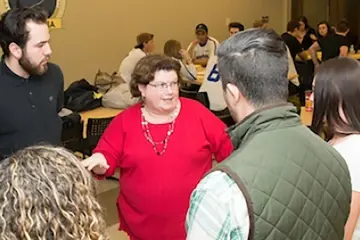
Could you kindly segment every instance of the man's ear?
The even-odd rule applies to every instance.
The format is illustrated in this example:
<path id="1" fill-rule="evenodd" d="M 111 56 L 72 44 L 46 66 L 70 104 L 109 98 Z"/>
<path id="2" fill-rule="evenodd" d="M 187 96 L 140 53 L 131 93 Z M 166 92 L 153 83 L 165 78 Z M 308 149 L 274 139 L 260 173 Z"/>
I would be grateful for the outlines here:
<path id="1" fill-rule="evenodd" d="M 12 42 L 11 44 L 10 42 L 9 49 L 9 50 L 12 56 L 13 55 L 16 59 L 20 59 L 22 56 L 22 50 L 19 45 L 15 44 L 17 43 Z"/>
<path id="2" fill-rule="evenodd" d="M 231 96 L 234 101 L 234 102 L 238 102 L 243 96 L 239 89 L 238 88 L 238 87 L 233 84 L 229 83 L 226 86 L 226 91 L 227 91 L 230 96 L 231 94 Z"/>

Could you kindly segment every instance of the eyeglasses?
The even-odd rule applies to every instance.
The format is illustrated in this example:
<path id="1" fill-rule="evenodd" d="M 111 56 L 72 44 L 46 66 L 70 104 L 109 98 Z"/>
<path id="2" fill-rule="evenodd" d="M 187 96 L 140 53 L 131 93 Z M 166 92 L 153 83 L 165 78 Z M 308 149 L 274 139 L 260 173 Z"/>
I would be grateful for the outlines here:
<path id="1" fill-rule="evenodd" d="M 170 87 L 171 89 L 175 89 L 178 88 L 179 84 L 178 80 L 173 82 L 167 83 L 161 82 L 163 83 L 159 83 L 153 84 L 151 83 L 147 84 L 151 86 L 154 87 L 159 90 L 164 91 Z"/>

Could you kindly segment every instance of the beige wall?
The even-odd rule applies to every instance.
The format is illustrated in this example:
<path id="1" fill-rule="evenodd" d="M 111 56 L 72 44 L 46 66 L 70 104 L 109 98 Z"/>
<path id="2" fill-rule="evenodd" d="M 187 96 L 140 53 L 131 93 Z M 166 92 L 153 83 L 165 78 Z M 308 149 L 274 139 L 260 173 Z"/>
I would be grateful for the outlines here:
<path id="1" fill-rule="evenodd" d="M 310 25 L 314 28 L 316 27 L 318 22 L 325 20 L 328 20 L 328 0 L 315 0 L 317 1 L 309 0 L 304 0 L 303 3 L 303 13 L 308 19 Z"/>
<path id="2" fill-rule="evenodd" d="M 63 28 L 52 30 L 51 41 L 53 52 L 52 61 L 60 65 L 64 73 L 66 87 L 73 81 L 84 78 L 92 82 L 97 69 L 109 72 L 116 71 L 121 61 L 135 44 L 135 36 L 140 32 L 147 31 L 155 34 L 156 52 L 161 52 L 164 42 L 171 38 L 179 40 L 185 48 L 194 37 L 194 29 L 197 23 L 203 22 L 208 25 L 211 36 L 215 37 L 220 41 L 227 37 L 226 18 L 230 18 L 231 21 L 240 21 L 247 27 L 251 26 L 253 21 L 264 16 L 269 16 L 271 26 L 280 33 L 284 31 L 288 17 L 288 0 L 191 0 L 173 1 L 155 0 L 151 1 L 137 0 L 104 0 L 100 1 L 78 0 L 67 0 L 66 8 L 63 19 Z"/>

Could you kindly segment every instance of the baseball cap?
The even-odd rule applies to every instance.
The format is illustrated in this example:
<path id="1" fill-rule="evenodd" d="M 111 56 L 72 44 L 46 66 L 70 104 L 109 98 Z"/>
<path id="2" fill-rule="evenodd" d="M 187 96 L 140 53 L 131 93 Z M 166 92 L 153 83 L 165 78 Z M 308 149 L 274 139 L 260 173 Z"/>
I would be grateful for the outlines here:
<path id="1" fill-rule="evenodd" d="M 147 42 L 153 40 L 154 36 L 153 34 L 149 33 L 143 33 L 139 34 L 136 38 L 137 44 L 135 47 L 140 47 L 142 44 Z"/>
<path id="2" fill-rule="evenodd" d="M 208 33 L 208 28 L 205 24 L 201 23 L 202 24 L 198 24 L 196 27 L 196 33 L 200 31 L 207 33 Z"/>

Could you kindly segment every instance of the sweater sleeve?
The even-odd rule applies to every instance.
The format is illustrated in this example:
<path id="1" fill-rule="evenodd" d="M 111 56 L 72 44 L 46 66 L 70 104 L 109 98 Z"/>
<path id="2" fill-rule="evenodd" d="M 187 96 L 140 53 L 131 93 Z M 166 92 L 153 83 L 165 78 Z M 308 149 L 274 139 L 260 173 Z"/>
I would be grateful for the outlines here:
<path id="1" fill-rule="evenodd" d="M 202 115 L 201 114 L 202 122 L 203 126 L 207 140 L 211 143 L 211 150 L 214 155 L 217 162 L 221 162 L 231 154 L 233 150 L 233 145 L 230 137 L 226 131 L 226 125 L 217 117 L 209 110 L 202 106 L 203 110 L 201 111 Z"/>
<path id="2" fill-rule="evenodd" d="M 105 174 L 105 176 L 112 176 L 118 166 L 119 166 L 123 151 L 124 136 L 125 136 L 123 128 L 122 119 L 121 114 L 115 118 L 109 125 L 100 139 L 96 147 L 92 153 L 100 153 L 104 155 L 109 166 L 108 170 Z"/>
<path id="3" fill-rule="evenodd" d="M 193 64 L 188 64 L 188 65 L 183 63 L 183 61 L 179 60 L 179 62 L 181 65 L 181 73 L 184 78 L 190 80 L 196 80 L 197 71 L 195 65 Z"/>

